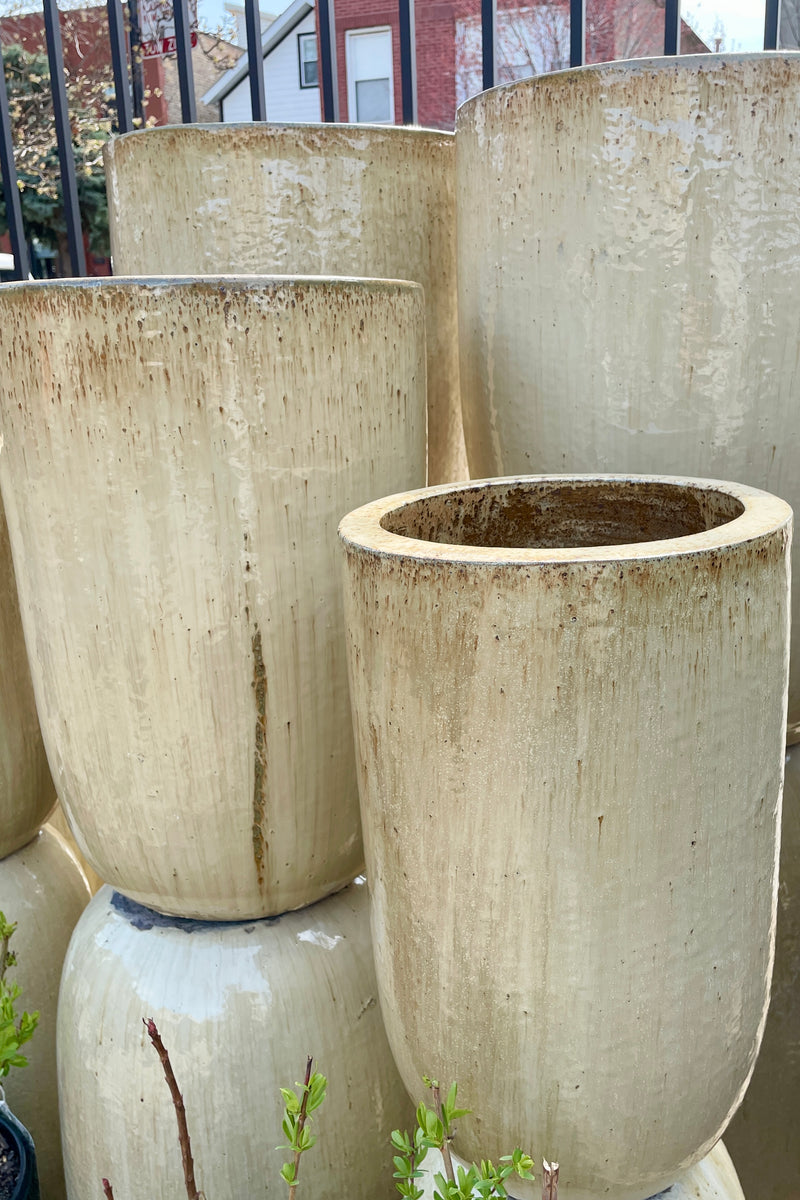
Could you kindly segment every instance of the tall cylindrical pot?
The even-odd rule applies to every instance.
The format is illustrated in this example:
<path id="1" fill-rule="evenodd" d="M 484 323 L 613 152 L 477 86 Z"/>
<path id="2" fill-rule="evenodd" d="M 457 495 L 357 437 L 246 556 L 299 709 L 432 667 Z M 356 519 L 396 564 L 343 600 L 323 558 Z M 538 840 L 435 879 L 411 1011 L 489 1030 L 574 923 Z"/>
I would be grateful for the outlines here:
<path id="1" fill-rule="evenodd" d="M 798 369 L 800 262 L 800 209 L 796 202 L 795 148 L 800 140 L 800 54 L 704 55 L 617 63 L 531 79 L 478 95 L 460 109 L 457 128 L 461 369 L 465 428 L 471 473 L 475 477 L 542 471 L 676 473 L 736 479 L 800 504 Z M 792 739 L 800 738 L 800 642 L 791 669 L 789 724 Z M 794 624 L 800 627 L 800 591 L 796 588 Z"/>
<path id="2" fill-rule="evenodd" d="M 247 124 L 164 128 L 136 132 L 110 141 L 105 152 L 112 251 L 117 274 L 295 273 L 411 279 L 424 285 L 426 302 L 428 398 L 428 470 L 430 483 L 467 477 L 458 380 L 455 214 L 455 147 L 453 135 L 442 131 L 378 126 Z"/>
<path id="3" fill-rule="evenodd" d="M 737 484 L 658 477 L 522 477 L 419 491 L 372 503 L 346 517 L 339 529 L 346 553 L 345 612 L 377 972 L 390 1044 L 407 1087 L 418 1095 L 422 1074 L 456 1080 L 475 1112 L 460 1123 L 454 1149 L 467 1159 L 496 1158 L 517 1145 L 562 1164 L 561 1189 L 570 1200 L 645 1200 L 710 1151 L 740 1102 L 755 1060 L 766 1014 L 773 951 L 788 652 L 788 565 L 791 513 L 784 501 Z"/>
<path id="4" fill-rule="evenodd" d="M 424 344 L 421 287 L 383 281 L 231 279 L 11 285 L 0 294 L 0 472 L 42 727 L 59 795 L 88 861 L 102 878 L 141 903 L 181 915 L 225 919 L 269 915 L 307 904 L 354 879 L 363 862 L 347 683 L 335 530 L 341 515 L 385 486 L 425 477 Z"/>
<path id="5" fill-rule="evenodd" d="M 101 1177 L 110 1179 L 115 1195 L 137 1200 L 180 1195 L 184 1189 L 174 1110 L 158 1056 L 149 1041 L 142 1018 L 154 1019 L 166 1047 L 184 1100 L 198 1189 L 214 1200 L 286 1196 L 279 1168 L 292 1154 L 275 1148 L 283 1143 L 281 1090 L 302 1080 L 308 1054 L 328 1080 L 328 1094 L 311 1127 L 319 1141 L 301 1160 L 300 1187 L 317 1200 L 389 1200 L 392 1194 L 390 1132 L 410 1119 L 410 1105 L 390 1054 L 377 1000 L 364 879 L 305 910 L 260 922 L 216 924 L 161 917 L 104 888 L 95 896 L 75 932 L 65 964 L 59 1007 L 59 1083 L 69 1200 L 95 1200 Z"/>
<path id="6" fill-rule="evenodd" d="M 72 931 L 91 896 L 80 866 L 58 834 L 45 829 L 27 845 L 0 862 L 0 909 L 17 927 L 9 944 L 18 961 L 8 972 L 9 981 L 19 983 L 21 990 L 18 1008 L 41 1013 L 33 1038 L 21 1050 L 29 1062 L 26 1068 L 13 1068 L 2 1084 L 10 1108 L 34 1138 L 42 1200 L 64 1200 L 65 1190 L 59 1121 L 56 1064 L 56 1027 L 57 1003 L 62 966 Z"/>
<path id="7" fill-rule="evenodd" d="M 789 747 L 786 757 L 776 951 L 770 1007 L 757 1065 L 741 1108 L 731 1124 L 726 1139 L 746 1192 L 759 1200 L 800 1200 L 800 1137 L 797 1132 L 800 1109 L 800 910 L 800 746 Z"/>

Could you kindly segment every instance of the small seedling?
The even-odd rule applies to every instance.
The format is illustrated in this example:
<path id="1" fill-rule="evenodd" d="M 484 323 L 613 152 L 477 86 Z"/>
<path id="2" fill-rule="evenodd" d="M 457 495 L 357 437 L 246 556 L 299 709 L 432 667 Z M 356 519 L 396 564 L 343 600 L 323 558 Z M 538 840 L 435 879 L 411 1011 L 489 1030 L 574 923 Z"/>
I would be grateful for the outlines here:
<path id="1" fill-rule="evenodd" d="M 7 983 L 5 977 L 7 968 L 16 964 L 16 957 L 9 947 L 10 940 L 17 926 L 6 921 L 5 915 L 0 910 L 0 1079 L 8 1075 L 12 1067 L 22 1068 L 28 1065 L 28 1059 L 20 1053 L 20 1047 L 30 1040 L 36 1028 L 39 1018 L 39 1012 L 29 1013 L 25 1011 L 18 1017 L 15 1005 L 22 991 L 17 983 Z"/>
<path id="2" fill-rule="evenodd" d="M 394 1131 L 391 1136 L 393 1149 L 397 1152 L 394 1157 L 396 1189 L 407 1200 L 420 1200 L 424 1193 L 416 1182 L 423 1175 L 419 1169 L 429 1148 L 439 1149 L 444 1160 L 445 1174 L 437 1173 L 435 1179 L 434 1200 L 473 1200 L 476 1196 L 484 1200 L 508 1200 L 504 1184 L 512 1174 L 527 1180 L 533 1180 L 533 1159 L 518 1148 L 512 1154 L 502 1157 L 497 1167 L 489 1160 L 454 1169 L 450 1152 L 450 1144 L 454 1136 L 454 1121 L 469 1114 L 470 1110 L 457 1108 L 457 1085 L 452 1083 L 443 1101 L 438 1081 L 423 1077 L 432 1092 L 434 1108 L 421 1103 L 416 1110 L 417 1125 L 412 1138 L 407 1132 Z"/>
<path id="3" fill-rule="evenodd" d="M 292 1161 L 283 1164 L 280 1174 L 289 1187 L 289 1200 L 294 1200 L 298 1183 L 300 1156 L 315 1144 L 317 1138 L 310 1133 L 307 1125 L 313 1112 L 319 1108 L 325 1099 L 327 1084 L 325 1076 L 312 1071 L 313 1058 L 308 1056 L 304 1082 L 296 1084 L 299 1094 L 290 1089 L 280 1088 L 285 1107 L 282 1127 L 288 1143 L 278 1148 L 293 1151 Z"/>

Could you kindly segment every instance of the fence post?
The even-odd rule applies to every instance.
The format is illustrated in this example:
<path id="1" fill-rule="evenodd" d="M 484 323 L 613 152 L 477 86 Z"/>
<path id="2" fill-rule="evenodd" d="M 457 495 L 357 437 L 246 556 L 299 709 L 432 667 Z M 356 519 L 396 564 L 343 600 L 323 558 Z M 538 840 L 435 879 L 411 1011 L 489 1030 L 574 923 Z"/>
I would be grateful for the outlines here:
<path id="1" fill-rule="evenodd" d="M 121 0 L 107 0 L 107 8 L 109 24 L 112 64 L 115 88 L 115 103 L 117 111 L 117 126 L 120 133 L 127 133 L 133 128 L 132 115 L 131 94 L 128 75 L 124 22 Z"/>
<path id="2" fill-rule="evenodd" d="M 401 79 L 402 103 L 402 121 L 404 125 L 417 124 L 416 52 L 415 23 L 415 0 L 399 0 Z"/>
<path id="3" fill-rule="evenodd" d="M 339 106 L 337 60 L 337 45 L 335 23 L 334 0 L 318 0 L 317 6 L 320 50 L 321 59 L 320 70 L 324 116 L 325 122 L 339 122 Z"/>
<path id="4" fill-rule="evenodd" d="M 585 59 L 585 33 L 586 21 L 585 16 L 586 0 L 570 0 L 570 67 L 583 66 Z"/>
<path id="5" fill-rule="evenodd" d="M 497 7 L 496 0 L 481 0 L 482 44 L 482 89 L 486 90 L 495 86 L 497 56 L 496 52 L 497 16 Z"/>
<path id="6" fill-rule="evenodd" d="M 14 260 L 14 278 L 25 280 L 30 273 L 30 264 L 22 217 L 21 204 L 16 167 L 14 162 L 9 103 L 4 68 L 0 51 L 0 166 L 6 210 L 6 215 Z"/>
<path id="7" fill-rule="evenodd" d="M 664 55 L 673 56 L 679 54 L 681 21 L 680 10 L 680 0 L 665 0 L 665 21 L 664 44 Z"/>
<path id="8" fill-rule="evenodd" d="M 765 17 L 764 50 L 776 50 L 778 47 L 781 10 L 781 0 L 766 0 Z"/>
<path id="9" fill-rule="evenodd" d="M 58 9 L 55 0 L 43 0 L 44 19 L 47 49 L 62 188 L 62 195 L 71 267 L 74 276 L 86 276 L 86 265 L 77 189 L 77 181 L 65 82 L 63 52 Z"/>
<path id="10" fill-rule="evenodd" d="M 188 5 L 188 0 L 173 0 L 173 8 L 182 120 L 184 124 L 196 122 L 196 103 L 192 59 L 191 32 Z"/>
<path id="11" fill-rule="evenodd" d="M 266 121 L 266 106 L 260 12 L 258 0 L 244 0 L 248 62 L 248 70 L 251 104 L 251 113 L 253 121 L 262 122 Z"/>

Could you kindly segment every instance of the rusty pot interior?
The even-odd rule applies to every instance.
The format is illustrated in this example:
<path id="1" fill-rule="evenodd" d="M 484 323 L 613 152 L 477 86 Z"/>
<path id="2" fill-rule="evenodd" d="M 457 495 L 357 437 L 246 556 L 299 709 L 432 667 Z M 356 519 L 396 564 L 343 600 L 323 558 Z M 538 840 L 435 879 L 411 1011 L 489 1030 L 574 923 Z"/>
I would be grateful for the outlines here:
<path id="1" fill-rule="evenodd" d="M 435 493 L 419 498 L 384 515 L 379 524 L 392 534 L 441 544 L 480 547 L 548 549 L 621 545 L 659 541 L 693 535 L 725 524 L 744 513 L 744 506 L 737 498 L 725 492 L 682 483 L 654 480 L 550 480 L 504 481 Z"/>

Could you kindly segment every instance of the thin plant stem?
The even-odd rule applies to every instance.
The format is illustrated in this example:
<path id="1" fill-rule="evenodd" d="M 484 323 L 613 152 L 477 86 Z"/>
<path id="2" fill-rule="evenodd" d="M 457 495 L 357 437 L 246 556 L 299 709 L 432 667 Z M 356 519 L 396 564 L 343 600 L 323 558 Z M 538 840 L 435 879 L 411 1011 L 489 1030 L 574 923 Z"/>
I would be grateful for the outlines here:
<path id="1" fill-rule="evenodd" d="M 114 1196 L 112 1186 L 107 1178 L 103 1178 L 102 1181 L 103 1190 L 106 1200 L 114 1200 Z"/>
<path id="2" fill-rule="evenodd" d="M 194 1166 L 183 1098 L 177 1083 L 170 1061 L 168 1053 L 153 1019 L 144 1019 L 144 1023 L 151 1041 L 159 1056 L 175 1108 L 185 1184 L 188 1200 L 203 1200 L 197 1189 L 194 1177 Z"/>
<path id="3" fill-rule="evenodd" d="M 432 1083 L 432 1090 L 434 1105 L 437 1116 L 442 1123 L 443 1128 L 442 1153 L 445 1169 L 447 1179 L 451 1182 L 455 1182 L 455 1177 L 449 1145 L 449 1129 L 445 1127 L 443 1117 L 439 1083 Z"/>
<path id="4" fill-rule="evenodd" d="M 313 1058 L 308 1055 L 304 1083 L 304 1091 L 297 1123 L 296 1140 L 298 1144 L 306 1121 L 309 1085 L 312 1069 Z M 299 1166 L 301 1152 L 298 1148 L 294 1153 L 294 1174 L 293 1181 L 289 1188 L 289 1200 L 295 1200 L 296 1190 L 298 1182 Z"/>
<path id="5" fill-rule="evenodd" d="M 544 1159 L 542 1165 L 543 1170 L 542 1185 L 542 1200 L 557 1200 L 558 1196 L 558 1188 L 559 1166 L 557 1162 L 549 1163 Z"/>

